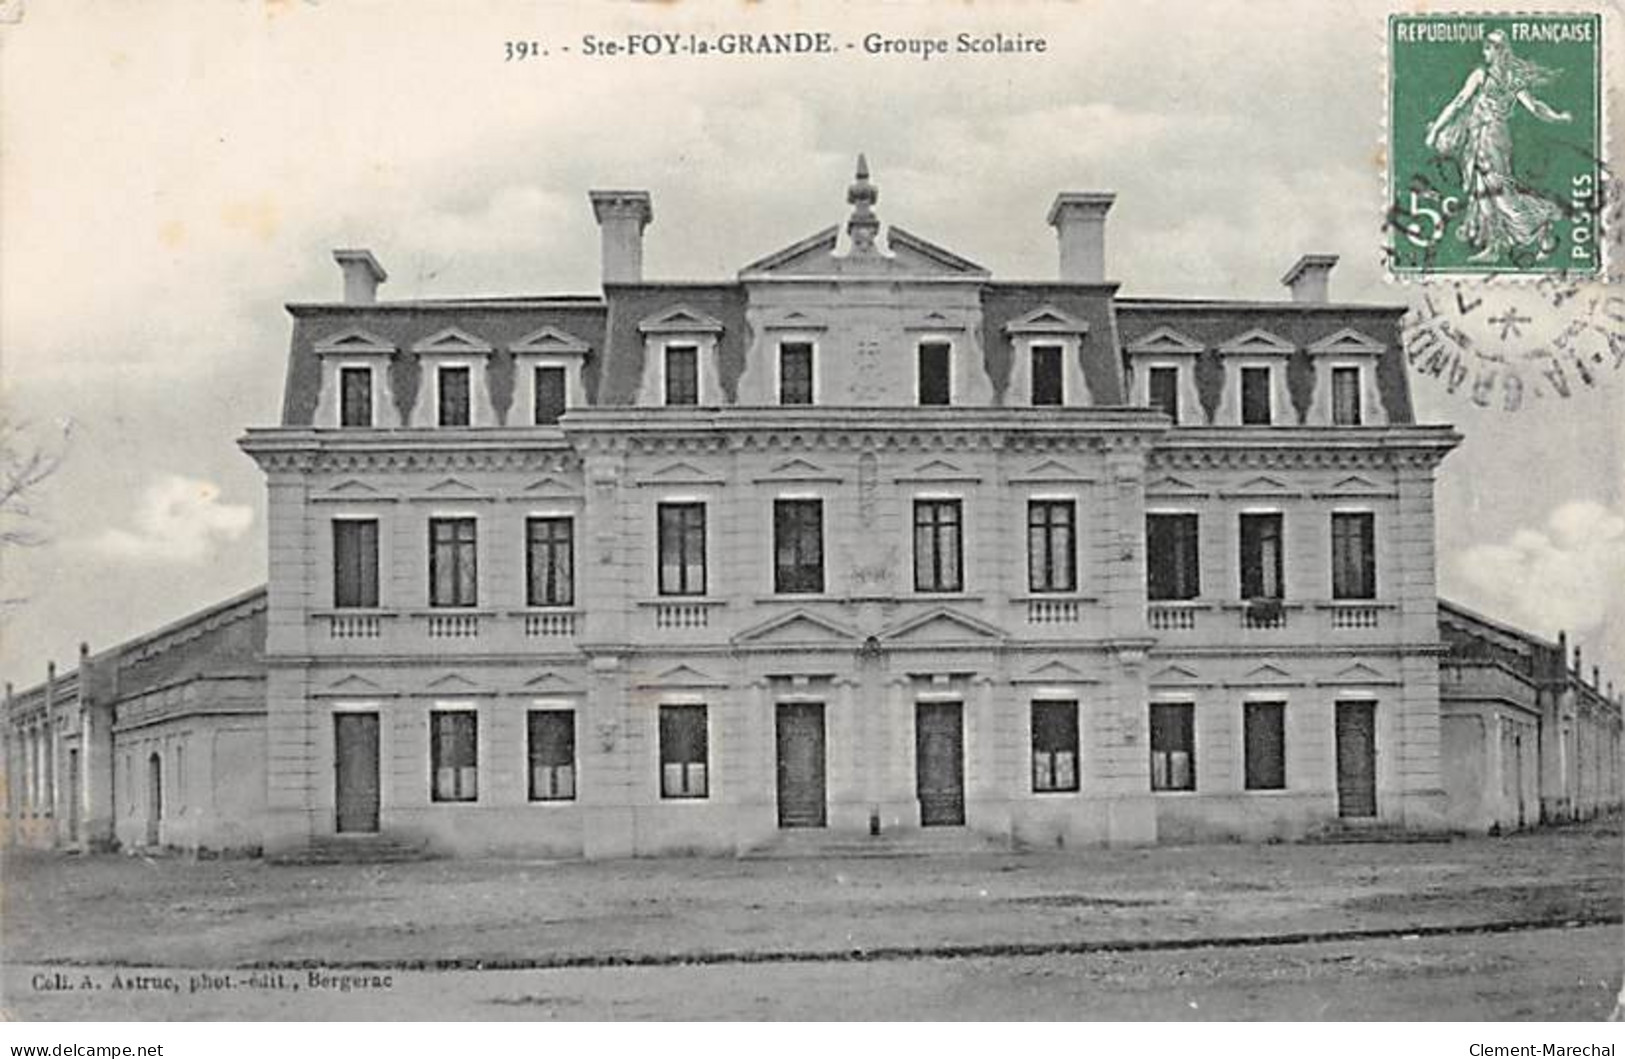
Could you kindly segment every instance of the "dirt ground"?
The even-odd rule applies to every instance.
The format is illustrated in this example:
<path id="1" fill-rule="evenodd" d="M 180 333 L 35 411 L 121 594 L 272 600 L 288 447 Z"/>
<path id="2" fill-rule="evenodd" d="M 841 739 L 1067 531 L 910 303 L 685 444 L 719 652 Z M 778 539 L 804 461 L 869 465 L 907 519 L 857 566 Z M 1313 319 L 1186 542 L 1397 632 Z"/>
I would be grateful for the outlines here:
<path id="1" fill-rule="evenodd" d="M 0 919 L 4 1013 L 15 1018 L 1098 1018 L 1596 1018 L 1608 1014 L 1620 990 L 1625 904 L 1625 852 L 1618 820 L 1542 833 L 1431 844 L 1200 846 L 945 858 L 749 861 L 714 859 L 615 862 L 443 861 L 381 866 L 278 867 L 259 862 L 8 854 Z M 316 973 L 389 971 L 391 986 L 363 992 L 307 982 Z M 168 968 L 165 988 L 131 991 L 114 988 L 115 967 Z M 1437 933 L 1513 924 L 1546 926 L 1503 933 Z M 204 968 L 234 988 L 193 983 Z M 1381 933 L 1319 941 L 1328 932 Z M 1110 951 L 1162 944 L 1169 951 Z"/>

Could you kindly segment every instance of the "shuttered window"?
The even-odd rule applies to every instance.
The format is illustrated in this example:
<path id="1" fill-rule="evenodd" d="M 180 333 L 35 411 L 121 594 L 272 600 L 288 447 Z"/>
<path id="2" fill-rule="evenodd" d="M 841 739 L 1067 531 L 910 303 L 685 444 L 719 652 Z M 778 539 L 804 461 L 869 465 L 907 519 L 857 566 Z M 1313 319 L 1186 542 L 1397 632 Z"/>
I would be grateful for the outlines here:
<path id="1" fill-rule="evenodd" d="M 477 799 L 477 716 L 472 710 L 436 711 L 430 713 L 431 738 L 432 800 L 438 802 L 473 801 Z"/>
<path id="2" fill-rule="evenodd" d="M 379 603 L 378 590 L 378 524 L 377 520 L 339 519 L 332 522 L 333 547 L 334 607 L 339 608 L 377 607 Z"/>
<path id="3" fill-rule="evenodd" d="M 528 713 L 529 798 L 534 801 L 573 800 L 576 790 L 575 743 L 575 715 L 573 710 L 535 710 Z"/>
<path id="4" fill-rule="evenodd" d="M 659 730 L 661 777 L 661 797 L 666 798 L 703 798 L 708 796 L 708 738 L 706 705 L 661 705 L 659 713 Z"/>
<path id="5" fill-rule="evenodd" d="M 1075 791 L 1079 789 L 1079 740 L 1078 707 L 1076 701 L 1039 701 L 1032 704 L 1031 726 L 1032 732 L 1033 788 L 1035 792 Z"/>
<path id="6" fill-rule="evenodd" d="M 1264 703 L 1246 703 L 1244 709 L 1244 729 L 1245 787 L 1249 790 L 1283 789 L 1285 785 L 1284 746 L 1284 704 L 1276 702 Z"/>

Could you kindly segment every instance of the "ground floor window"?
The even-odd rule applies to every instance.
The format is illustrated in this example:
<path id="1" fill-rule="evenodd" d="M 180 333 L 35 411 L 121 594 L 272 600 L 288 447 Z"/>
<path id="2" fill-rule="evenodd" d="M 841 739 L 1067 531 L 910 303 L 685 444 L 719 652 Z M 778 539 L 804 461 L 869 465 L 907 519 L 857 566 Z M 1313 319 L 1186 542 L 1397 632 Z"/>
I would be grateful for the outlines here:
<path id="1" fill-rule="evenodd" d="M 1256 702 L 1244 704 L 1244 731 L 1245 787 L 1249 790 L 1285 789 L 1284 752 L 1284 704 L 1277 702 Z"/>
<path id="2" fill-rule="evenodd" d="M 659 741 L 661 772 L 661 797 L 666 798 L 705 798 L 708 794 L 708 752 L 707 707 L 703 705 L 667 705 L 659 708 Z"/>
<path id="3" fill-rule="evenodd" d="M 433 711 L 430 716 L 431 740 L 432 799 L 437 802 L 475 801 L 477 797 L 477 720 L 474 711 L 461 710 L 457 711 Z"/>
<path id="4" fill-rule="evenodd" d="M 534 801 L 572 800 L 575 796 L 575 716 L 573 710 L 536 710 L 528 714 L 528 743 L 530 784 L 529 797 Z"/>
<path id="5" fill-rule="evenodd" d="M 1034 792 L 1078 791 L 1079 787 L 1078 759 L 1079 755 L 1078 710 L 1076 701 L 1041 701 L 1032 703 L 1033 788 Z"/>
<path id="6" fill-rule="evenodd" d="M 1151 784 L 1153 790 L 1195 790 L 1194 708 L 1193 704 L 1153 704 L 1150 709 Z"/>

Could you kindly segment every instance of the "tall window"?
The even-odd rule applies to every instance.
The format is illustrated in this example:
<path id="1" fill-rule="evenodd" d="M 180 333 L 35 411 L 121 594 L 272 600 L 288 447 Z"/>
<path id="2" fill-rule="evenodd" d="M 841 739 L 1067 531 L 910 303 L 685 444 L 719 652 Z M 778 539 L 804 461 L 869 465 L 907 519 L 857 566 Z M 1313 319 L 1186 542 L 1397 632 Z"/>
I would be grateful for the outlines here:
<path id="1" fill-rule="evenodd" d="M 1063 363 L 1063 350 L 1061 346 L 1051 345 L 1033 346 L 1031 353 L 1031 403 L 1035 406 L 1058 406 L 1064 404 Z"/>
<path id="2" fill-rule="evenodd" d="M 962 514 L 960 500 L 918 500 L 914 505 L 915 589 L 920 592 L 955 592 L 962 590 Z"/>
<path id="3" fill-rule="evenodd" d="M 705 798 L 708 793 L 708 752 L 707 707 L 703 705 L 662 705 L 659 711 L 659 734 L 661 773 L 661 797 L 666 798 Z"/>
<path id="4" fill-rule="evenodd" d="M 701 503 L 674 503 L 657 505 L 658 534 L 658 591 L 660 595 L 703 595 L 706 590 L 706 560 L 705 505 Z"/>
<path id="5" fill-rule="evenodd" d="M 575 796 L 575 715 L 573 710 L 533 710 L 528 713 L 529 797 L 533 801 L 572 800 Z"/>
<path id="6" fill-rule="evenodd" d="M 1285 785 L 1284 748 L 1284 704 L 1277 702 L 1245 703 L 1244 710 L 1244 744 L 1245 788 L 1249 790 L 1283 789 Z"/>
<path id="7" fill-rule="evenodd" d="M 1151 783 L 1153 790 L 1195 790 L 1194 706 L 1190 704 L 1153 704 L 1150 708 Z"/>
<path id="8" fill-rule="evenodd" d="M 1199 519 L 1195 513 L 1147 514 L 1147 596 L 1151 601 L 1191 600 L 1200 596 Z"/>
<path id="9" fill-rule="evenodd" d="M 949 405 L 951 398 L 950 344 L 943 342 L 924 342 L 918 346 L 918 392 L 920 405 Z"/>
<path id="10" fill-rule="evenodd" d="M 527 605 L 532 606 L 568 606 L 573 604 L 573 520 L 566 516 L 527 519 Z"/>
<path id="11" fill-rule="evenodd" d="M 1334 599 L 1374 599 L 1376 595 L 1374 524 L 1374 515 L 1370 513 L 1339 513 L 1332 514 L 1331 528 L 1332 538 L 1332 593 Z"/>
<path id="12" fill-rule="evenodd" d="M 813 345 L 808 342 L 783 342 L 779 348 L 780 367 L 779 380 L 779 404 L 784 405 L 813 405 Z"/>
<path id="13" fill-rule="evenodd" d="M 476 527 L 473 518 L 439 518 L 430 520 L 430 605 L 437 607 L 475 606 L 477 602 Z"/>
<path id="14" fill-rule="evenodd" d="M 470 425 L 470 392 L 471 372 L 467 366 L 443 366 L 438 369 L 438 424 L 443 427 L 465 427 Z"/>
<path id="15" fill-rule="evenodd" d="M 778 593 L 818 593 L 824 590 L 822 515 L 822 501 L 815 499 L 776 500 L 774 504 L 774 591 Z"/>
<path id="16" fill-rule="evenodd" d="M 665 404 L 669 406 L 694 406 L 699 404 L 698 361 L 698 348 L 691 345 L 665 347 L 664 359 Z"/>
<path id="17" fill-rule="evenodd" d="M 1332 369 L 1331 378 L 1332 400 L 1332 423 L 1337 426 L 1357 426 L 1362 424 L 1360 373 L 1359 367 L 1337 367 Z"/>
<path id="18" fill-rule="evenodd" d="M 1244 599 L 1280 599 L 1284 597 L 1283 566 L 1282 515 L 1275 513 L 1245 514 L 1240 516 L 1240 546 L 1241 594 Z"/>
<path id="19" fill-rule="evenodd" d="M 371 427 L 373 423 L 372 369 L 367 367 L 344 367 L 339 370 L 340 392 L 340 425 L 344 427 Z"/>
<path id="20" fill-rule="evenodd" d="M 473 801 L 477 799 L 477 716 L 472 710 L 434 711 L 430 714 L 431 742 L 432 800 L 438 802 Z"/>
<path id="21" fill-rule="evenodd" d="M 1029 590 L 1033 592 L 1070 592 L 1076 589 L 1075 503 L 1065 500 L 1035 500 L 1028 503 Z"/>
<path id="22" fill-rule="evenodd" d="M 555 424 L 566 409 L 566 369 L 558 366 L 537 366 L 534 373 L 534 424 L 539 425 Z"/>
<path id="23" fill-rule="evenodd" d="M 1241 390 L 1241 422 L 1245 425 L 1270 425 L 1272 421 L 1271 396 L 1271 369 L 1267 367 L 1245 367 L 1240 370 Z"/>
<path id="24" fill-rule="evenodd" d="M 1078 712 L 1076 701 L 1039 701 L 1033 703 L 1031 716 L 1033 763 L 1033 788 L 1034 792 L 1075 791 L 1079 789 L 1079 761 Z"/>
<path id="25" fill-rule="evenodd" d="M 378 585 L 378 524 L 377 520 L 337 519 L 332 522 L 334 601 L 334 608 L 375 607 L 379 606 Z"/>
<path id="26" fill-rule="evenodd" d="M 1179 401 L 1178 368 L 1164 366 L 1150 368 L 1148 372 L 1148 398 L 1151 407 L 1166 414 L 1177 423 L 1179 419 Z"/>

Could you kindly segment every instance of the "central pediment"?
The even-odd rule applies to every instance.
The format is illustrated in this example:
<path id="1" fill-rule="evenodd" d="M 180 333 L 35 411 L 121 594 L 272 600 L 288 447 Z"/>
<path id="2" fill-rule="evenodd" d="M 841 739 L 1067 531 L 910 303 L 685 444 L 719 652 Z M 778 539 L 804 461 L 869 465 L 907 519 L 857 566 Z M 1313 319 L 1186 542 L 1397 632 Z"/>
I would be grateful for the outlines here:
<path id="1" fill-rule="evenodd" d="M 987 278 L 991 273 L 982 266 L 897 226 L 887 227 L 884 250 L 877 247 L 865 252 L 839 252 L 837 226 L 831 226 L 745 266 L 739 273 L 740 279 L 802 277 L 879 278 L 942 277 Z"/>

